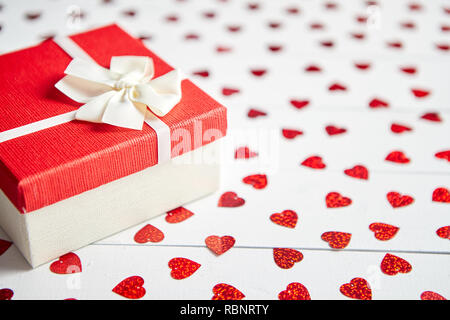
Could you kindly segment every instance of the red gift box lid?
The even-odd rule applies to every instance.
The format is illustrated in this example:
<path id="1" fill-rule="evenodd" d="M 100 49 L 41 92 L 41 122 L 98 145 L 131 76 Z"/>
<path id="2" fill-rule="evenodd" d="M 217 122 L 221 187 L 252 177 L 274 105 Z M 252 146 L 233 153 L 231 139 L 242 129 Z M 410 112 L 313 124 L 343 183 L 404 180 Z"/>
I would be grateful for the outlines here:
<path id="1" fill-rule="evenodd" d="M 142 131 L 122 128 L 109 125 L 79 121 L 72 121 L 0 143 L 0 188 L 21 213 L 27 213 L 52 204 L 155 165 L 158 161 L 156 132 L 146 123 Z M 48 40 L 36 46 L 0 56 L 0 132 L 12 129 L 78 109 L 82 105 L 67 97 L 54 86 L 57 81 L 64 77 L 64 71 L 72 58 L 52 40 Z M 190 133 L 190 141 L 183 144 L 184 148 L 175 148 L 179 142 L 171 140 L 172 156 L 180 155 L 210 142 L 201 137 L 194 142 L 195 126 L 202 125 L 202 132 L 209 129 L 217 129 L 224 137 L 227 128 L 226 109 L 186 78 L 182 83 L 182 99 L 167 115 L 161 118 L 170 128 L 172 134 L 178 128 Z M 144 46 L 141 41 L 132 37 L 115 24 L 69 37 L 100 65 L 108 68 L 112 56 L 134 55 L 152 57 L 155 67 L 155 78 L 174 69 Z"/>

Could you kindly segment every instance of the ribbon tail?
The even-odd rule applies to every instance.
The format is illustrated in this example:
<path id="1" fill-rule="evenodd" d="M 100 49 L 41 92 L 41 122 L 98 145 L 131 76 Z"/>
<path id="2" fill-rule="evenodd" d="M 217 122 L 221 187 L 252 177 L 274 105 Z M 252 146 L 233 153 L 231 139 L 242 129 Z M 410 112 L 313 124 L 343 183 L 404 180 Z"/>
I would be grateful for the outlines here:
<path id="1" fill-rule="evenodd" d="M 102 122 L 121 127 L 138 130 L 142 130 L 144 122 L 145 114 L 147 109 L 144 104 L 134 102 L 130 100 L 127 96 L 129 93 L 127 89 L 124 89 L 120 91 L 115 93 L 108 103 L 102 118 Z"/>
<path id="2" fill-rule="evenodd" d="M 170 112 L 175 105 L 178 104 L 181 99 L 181 82 L 182 78 L 180 73 L 178 70 L 174 70 L 164 75 L 152 80 L 148 83 L 144 84 L 135 85 L 136 94 L 133 98 L 133 100 L 147 105 L 152 112 L 159 116 L 163 116 Z"/>
<path id="3" fill-rule="evenodd" d="M 55 87 L 67 96 L 73 100 L 80 103 L 85 103 L 96 97 L 105 93 L 106 92 L 111 90 L 111 87 L 100 83 L 90 81 L 71 75 L 67 75 L 55 84 Z"/>
<path id="4" fill-rule="evenodd" d="M 102 118 L 109 102 L 112 98 L 117 92 L 115 91 L 109 91 L 94 98 L 79 108 L 76 114 L 75 119 L 80 120 L 98 123 L 102 123 Z"/>

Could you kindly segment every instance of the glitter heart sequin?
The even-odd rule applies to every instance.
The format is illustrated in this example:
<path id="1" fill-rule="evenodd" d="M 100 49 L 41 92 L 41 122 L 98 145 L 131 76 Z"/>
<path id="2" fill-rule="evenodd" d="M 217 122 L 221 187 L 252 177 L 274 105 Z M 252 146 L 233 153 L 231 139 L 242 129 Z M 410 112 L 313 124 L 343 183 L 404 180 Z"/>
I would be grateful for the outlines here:
<path id="1" fill-rule="evenodd" d="M 309 105 L 310 101 L 308 100 L 298 100 L 292 99 L 294 100 L 290 100 L 290 104 L 296 108 L 299 109 L 301 109 Z"/>
<path id="2" fill-rule="evenodd" d="M 200 268 L 201 264 L 185 258 L 177 257 L 178 258 L 174 258 L 169 261 L 168 265 L 171 270 L 171 274 L 172 278 L 179 280 L 184 279 L 190 276 L 194 273 Z"/>
<path id="3" fill-rule="evenodd" d="M 293 129 L 282 129 L 282 135 L 287 139 L 293 139 L 300 135 L 304 134 L 303 133 L 302 131 Z"/>
<path id="4" fill-rule="evenodd" d="M 270 216 L 270 220 L 276 224 L 290 228 L 295 228 L 296 225 L 298 220 L 298 216 L 296 212 L 292 210 L 285 210 L 280 213 L 275 213 Z"/>
<path id="5" fill-rule="evenodd" d="M 240 91 L 239 89 L 231 88 L 223 88 L 222 90 L 222 94 L 225 96 L 229 96 L 239 93 Z"/>
<path id="6" fill-rule="evenodd" d="M 325 201 L 328 208 L 336 208 L 348 206 L 353 202 L 350 198 L 342 196 L 340 193 L 336 192 L 331 192 L 327 194 Z"/>
<path id="7" fill-rule="evenodd" d="M 300 262 L 303 258 L 303 254 L 300 252 L 294 249 L 284 248 L 274 248 L 273 251 L 273 255 L 275 263 L 281 268 L 284 269 L 289 269 L 293 267 L 295 263 Z"/>
<path id="8" fill-rule="evenodd" d="M 221 207 L 237 207 L 241 206 L 245 204 L 245 200 L 242 198 L 238 197 L 236 193 L 234 192 L 225 192 L 220 198 L 218 202 L 218 206 Z"/>
<path id="9" fill-rule="evenodd" d="M 389 202 L 393 208 L 398 208 L 410 205 L 414 202 L 414 198 L 408 195 L 401 195 L 400 193 L 392 191 L 392 192 L 387 193 L 386 197 Z"/>
<path id="10" fill-rule="evenodd" d="M 448 189 L 441 187 L 434 190 L 432 196 L 432 201 L 446 203 L 450 203 L 450 193 Z"/>
<path id="11" fill-rule="evenodd" d="M 0 239 L 0 256 L 6 252 L 12 244 L 12 242 Z"/>
<path id="12" fill-rule="evenodd" d="M 331 125 L 327 125 L 325 129 L 328 135 L 333 136 L 333 135 L 337 135 L 345 133 L 347 130 L 345 128 L 341 128 Z"/>
<path id="13" fill-rule="evenodd" d="M 369 107 L 372 108 L 389 107 L 389 103 L 383 100 L 377 98 L 373 98 L 369 103 Z"/>
<path id="14" fill-rule="evenodd" d="M 280 292 L 278 296 L 279 301 L 280 300 L 311 300 L 310 294 L 309 293 L 306 287 L 300 283 L 296 282 L 294 282 L 289 284 L 286 288 L 286 290 Z"/>
<path id="15" fill-rule="evenodd" d="M 390 128 L 392 132 L 398 134 L 408 131 L 412 131 L 413 130 L 409 127 L 404 125 L 393 123 Z"/>
<path id="16" fill-rule="evenodd" d="M 344 170 L 344 173 L 349 176 L 355 178 L 359 179 L 368 180 L 369 174 L 367 168 L 361 165 L 357 165 L 352 168 Z"/>
<path id="17" fill-rule="evenodd" d="M 375 238 L 382 241 L 386 241 L 391 239 L 395 236 L 399 229 L 398 227 L 387 224 L 381 223 L 373 223 L 369 225 L 369 229 L 374 232 L 374 234 Z"/>
<path id="18" fill-rule="evenodd" d="M 427 97 L 430 93 L 430 91 L 421 89 L 411 89 L 412 94 L 417 98 L 422 98 Z"/>
<path id="19" fill-rule="evenodd" d="M 53 262 L 50 266 L 50 270 L 54 273 L 59 274 L 66 274 L 77 273 L 82 272 L 82 268 L 81 261 L 78 256 L 74 253 L 70 252 L 60 257 L 58 261 Z"/>
<path id="20" fill-rule="evenodd" d="M 442 120 L 439 114 L 435 112 L 428 112 L 430 113 L 426 113 L 421 116 L 422 119 L 434 122 L 441 122 Z"/>
<path id="21" fill-rule="evenodd" d="M 436 158 L 441 159 L 448 160 L 446 161 L 450 162 L 450 150 L 445 150 L 447 151 L 437 152 L 435 155 Z"/>
<path id="22" fill-rule="evenodd" d="M 326 232 L 321 235 L 321 239 L 327 242 L 328 242 L 329 246 L 334 249 L 342 249 L 346 247 L 349 243 L 351 239 L 351 233 L 340 232 L 328 231 L 330 232 Z"/>
<path id="23" fill-rule="evenodd" d="M 188 210 L 183 207 L 179 207 L 167 212 L 165 219 L 168 223 L 178 223 L 183 221 L 193 216 L 195 214 L 194 213 Z"/>
<path id="24" fill-rule="evenodd" d="M 353 278 L 350 282 L 345 284 L 341 285 L 340 290 L 341 293 L 346 296 L 350 298 L 364 300 L 371 300 L 372 298 L 372 292 L 370 287 L 368 283 L 365 279 L 361 278 Z"/>
<path id="25" fill-rule="evenodd" d="M 255 109 L 250 109 L 247 114 L 248 117 L 251 118 L 255 118 L 263 116 L 266 116 L 267 114 L 266 112 Z"/>
<path id="26" fill-rule="evenodd" d="M 405 164 L 410 162 L 410 160 L 403 152 L 399 151 L 393 151 L 386 156 L 385 160 L 388 161 L 401 164 Z"/>
<path id="27" fill-rule="evenodd" d="M 136 233 L 134 237 L 134 241 L 138 243 L 157 242 L 161 242 L 164 238 L 164 233 L 157 228 L 149 224 L 147 224 Z"/>
<path id="28" fill-rule="evenodd" d="M 234 287 L 230 285 L 222 283 L 219 283 L 213 287 L 213 291 L 214 295 L 211 300 L 242 300 L 245 296 L 243 293 Z"/>
<path id="29" fill-rule="evenodd" d="M 446 226 L 439 228 L 436 232 L 436 234 L 440 237 L 444 239 L 449 239 L 450 241 L 450 226 Z"/>
<path id="30" fill-rule="evenodd" d="M 303 161 L 301 164 L 301 165 L 315 169 L 324 169 L 326 166 L 326 164 L 325 164 L 320 156 L 311 156 Z"/>
<path id="31" fill-rule="evenodd" d="M 220 255 L 224 253 L 234 246 L 235 242 L 235 239 L 231 236 L 224 236 L 220 237 L 215 235 L 211 235 L 213 236 L 209 236 L 205 239 L 205 243 L 210 250 L 213 251 L 216 255 Z"/>
<path id="32" fill-rule="evenodd" d="M 247 184 L 249 184 L 253 186 L 253 188 L 258 189 L 264 189 L 267 185 L 267 176 L 264 174 L 257 174 L 253 175 L 250 175 L 246 177 L 244 177 L 242 181 Z"/>
<path id="33" fill-rule="evenodd" d="M 251 151 L 248 147 L 241 147 L 235 150 L 235 159 L 246 159 L 253 158 L 259 155 L 257 154 L 259 153 Z"/>
<path id="34" fill-rule="evenodd" d="M 4 289 L 0 289 L 0 300 L 11 300 L 14 294 L 14 293 L 11 289 L 7 288 L 2 288 Z"/>
<path id="35" fill-rule="evenodd" d="M 439 294 L 431 291 L 426 291 L 422 293 L 420 297 L 422 301 L 423 300 L 447 300 L 446 298 Z"/>
<path id="36" fill-rule="evenodd" d="M 113 292 L 129 299 L 138 299 L 143 297 L 146 293 L 144 286 L 143 288 L 144 283 L 144 279 L 139 276 L 132 276 L 127 278 L 122 281 L 112 289 Z"/>
<path id="37" fill-rule="evenodd" d="M 394 255 L 387 253 L 389 254 L 386 254 L 381 263 L 380 267 L 382 272 L 388 275 L 395 275 L 399 273 L 409 273 L 412 269 L 412 267 L 410 263 L 403 259 Z"/>

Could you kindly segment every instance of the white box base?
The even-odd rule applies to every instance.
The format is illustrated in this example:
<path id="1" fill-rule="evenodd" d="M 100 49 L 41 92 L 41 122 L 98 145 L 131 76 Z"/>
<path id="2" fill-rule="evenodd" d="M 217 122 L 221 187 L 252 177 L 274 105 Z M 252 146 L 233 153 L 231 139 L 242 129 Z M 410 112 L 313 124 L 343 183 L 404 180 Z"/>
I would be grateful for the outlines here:
<path id="1" fill-rule="evenodd" d="M 64 254 L 116 233 L 165 212 L 213 192 L 218 188 L 220 172 L 220 140 L 173 159 L 167 163 L 156 165 L 139 172 L 30 213 L 21 214 L 0 190 L 0 225 L 13 241 L 33 268 L 56 258 Z"/>

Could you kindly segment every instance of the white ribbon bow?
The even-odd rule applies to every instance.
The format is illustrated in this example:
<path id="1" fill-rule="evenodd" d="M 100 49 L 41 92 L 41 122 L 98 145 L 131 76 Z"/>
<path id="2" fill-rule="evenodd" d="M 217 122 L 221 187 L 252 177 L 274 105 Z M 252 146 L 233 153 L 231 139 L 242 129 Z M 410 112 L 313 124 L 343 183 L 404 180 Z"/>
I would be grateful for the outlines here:
<path id="1" fill-rule="evenodd" d="M 65 71 L 66 76 L 55 84 L 56 88 L 75 101 L 85 103 L 77 110 L 75 119 L 99 123 L 106 123 L 116 126 L 139 130 L 142 130 L 147 107 L 158 116 L 165 116 L 181 99 L 181 75 L 178 70 L 174 70 L 154 79 L 154 64 L 151 58 L 143 56 L 115 56 L 111 58 L 110 69 L 106 69 L 92 62 L 77 58 L 73 59 Z"/>

